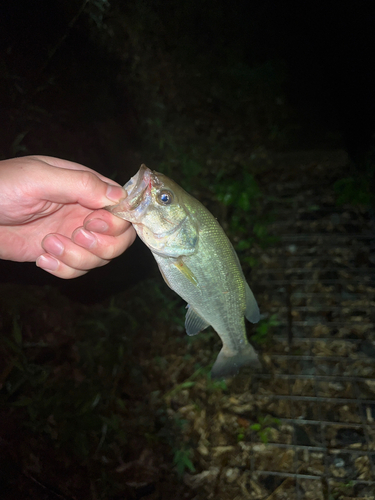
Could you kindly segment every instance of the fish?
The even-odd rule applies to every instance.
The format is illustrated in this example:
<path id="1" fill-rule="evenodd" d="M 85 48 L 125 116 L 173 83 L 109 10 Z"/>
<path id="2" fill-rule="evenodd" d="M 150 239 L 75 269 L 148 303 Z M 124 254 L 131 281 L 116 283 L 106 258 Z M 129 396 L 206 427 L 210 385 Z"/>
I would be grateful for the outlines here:
<path id="1" fill-rule="evenodd" d="M 127 196 L 114 205 L 105 208 L 113 214 L 132 223 L 138 235 L 151 251 L 156 261 L 166 284 L 188 303 L 185 321 L 185 328 L 188 335 L 196 335 L 211 325 L 222 340 L 222 347 L 212 368 L 211 376 L 214 380 L 235 376 L 242 367 L 249 366 L 256 369 L 261 366 L 256 352 L 247 339 L 246 333 L 245 318 L 252 323 L 257 323 L 260 318 L 258 304 L 244 276 L 237 254 L 221 226 L 207 208 L 172 180 L 165 175 L 151 170 L 142 164 L 139 170 L 124 186 Z"/>

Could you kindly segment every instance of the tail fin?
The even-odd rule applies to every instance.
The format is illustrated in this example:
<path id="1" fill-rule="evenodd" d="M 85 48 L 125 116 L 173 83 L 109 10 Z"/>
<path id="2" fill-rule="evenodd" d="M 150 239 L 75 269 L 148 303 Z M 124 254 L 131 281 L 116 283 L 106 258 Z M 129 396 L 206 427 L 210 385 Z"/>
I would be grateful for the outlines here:
<path id="1" fill-rule="evenodd" d="M 236 375 L 239 371 L 241 367 L 248 366 L 255 368 L 260 368 L 261 366 L 258 356 L 253 347 L 248 343 L 241 351 L 233 356 L 228 356 L 221 350 L 213 366 L 211 373 L 211 378 L 213 379 L 230 377 Z"/>

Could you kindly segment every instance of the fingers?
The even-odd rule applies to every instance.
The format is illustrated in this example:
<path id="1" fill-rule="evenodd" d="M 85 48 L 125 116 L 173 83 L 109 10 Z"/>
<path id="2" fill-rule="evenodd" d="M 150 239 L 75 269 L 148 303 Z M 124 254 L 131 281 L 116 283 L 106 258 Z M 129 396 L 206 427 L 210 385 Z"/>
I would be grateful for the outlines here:
<path id="1" fill-rule="evenodd" d="M 131 225 L 130 222 L 115 216 L 106 210 L 96 210 L 88 215 L 83 222 L 83 225 L 86 230 L 112 236 L 118 236 L 128 229 Z"/>
<path id="2" fill-rule="evenodd" d="M 109 212 L 105 210 L 98 210 L 88 215 L 84 221 L 83 227 L 77 228 L 72 235 L 72 239 L 76 244 L 81 246 L 102 259 L 109 260 L 116 257 L 124 252 L 134 241 L 136 234 L 133 227 L 129 222 L 114 216 Z"/>
<path id="3" fill-rule="evenodd" d="M 72 236 L 72 240 L 76 245 L 88 250 L 91 253 L 97 257 L 104 260 L 110 260 L 122 254 L 133 242 L 135 238 L 134 228 L 130 227 L 123 233 L 116 237 L 108 235 L 104 235 L 97 232 L 88 231 L 83 227 L 82 227 L 75 230 Z"/>
<path id="4" fill-rule="evenodd" d="M 45 164 L 63 169 L 76 170 L 84 170 L 92 172 L 102 180 L 108 183 L 119 185 L 115 181 L 84 165 L 64 159 L 58 158 L 42 155 L 34 155 L 26 157 L 22 159 L 27 160 L 27 159 L 31 160 L 44 162 Z"/>
<path id="5" fill-rule="evenodd" d="M 114 181 L 105 181 L 106 178 L 86 167 L 61 160 L 54 159 L 56 166 L 51 162 L 51 158 L 46 157 L 50 162 L 45 161 L 43 157 L 28 157 L 23 163 L 22 168 L 25 176 L 28 172 L 30 178 L 26 188 L 26 194 L 30 195 L 34 198 L 50 201 L 57 203 L 78 203 L 85 207 L 93 209 L 100 209 L 107 205 L 117 202 L 122 198 L 126 196 L 125 190 Z"/>
<path id="6" fill-rule="evenodd" d="M 37 266 L 55 276 L 59 278 L 66 279 L 70 279 L 78 277 L 83 275 L 88 272 L 86 271 L 75 269 L 67 265 L 55 258 L 48 254 L 43 254 L 37 258 L 36 263 Z"/>
<path id="7" fill-rule="evenodd" d="M 102 259 L 89 251 L 77 245 L 70 239 L 62 235 L 51 234 L 46 236 L 42 242 L 42 246 L 46 253 L 38 257 L 36 264 L 45 270 L 61 278 L 68 279 L 80 276 L 84 274 L 89 270 L 96 267 L 101 267 L 110 261 Z"/>
<path id="8" fill-rule="evenodd" d="M 105 265 L 112 259 L 123 253 L 133 242 L 135 238 L 135 232 L 130 223 L 118 218 L 103 210 L 94 212 L 87 217 L 83 226 L 76 229 L 73 233 L 71 239 L 59 234 L 48 234 L 42 242 L 42 246 L 46 253 L 37 258 L 37 265 L 57 277 L 68 279 L 84 275 L 88 270 Z"/>

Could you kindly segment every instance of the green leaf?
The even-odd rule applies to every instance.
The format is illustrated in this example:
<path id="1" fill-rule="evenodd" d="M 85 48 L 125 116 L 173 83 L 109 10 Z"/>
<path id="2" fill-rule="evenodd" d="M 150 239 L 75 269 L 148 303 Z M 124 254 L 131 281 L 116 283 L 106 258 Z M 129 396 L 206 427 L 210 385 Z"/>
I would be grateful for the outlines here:
<path id="1" fill-rule="evenodd" d="M 189 381 L 185 382 L 181 384 L 180 383 L 180 388 L 182 389 L 192 387 L 196 384 L 195 383 L 194 381 Z"/>
<path id="2" fill-rule="evenodd" d="M 268 429 L 264 429 L 266 430 L 259 432 L 259 436 L 262 442 L 266 444 L 267 442 L 268 444 L 268 436 L 269 432 Z"/>
<path id="3" fill-rule="evenodd" d="M 192 450 L 190 449 L 183 448 L 175 451 L 173 459 L 173 462 L 176 467 L 177 472 L 180 477 L 182 476 L 186 469 L 189 469 L 191 472 L 195 472 L 195 468 L 191 460 L 190 459 L 190 455 L 192 454 Z"/>

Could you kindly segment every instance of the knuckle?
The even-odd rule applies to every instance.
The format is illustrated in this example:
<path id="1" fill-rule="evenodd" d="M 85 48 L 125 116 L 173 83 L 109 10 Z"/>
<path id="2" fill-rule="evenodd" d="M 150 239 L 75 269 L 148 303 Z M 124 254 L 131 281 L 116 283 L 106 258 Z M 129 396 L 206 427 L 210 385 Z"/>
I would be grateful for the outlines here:
<path id="1" fill-rule="evenodd" d="M 93 188 L 94 178 L 94 174 L 88 171 L 80 171 L 80 184 L 82 189 L 86 191 L 87 190 L 92 190 Z"/>

